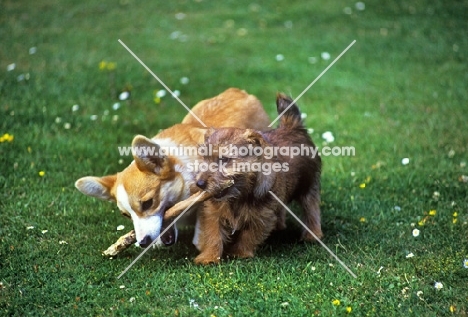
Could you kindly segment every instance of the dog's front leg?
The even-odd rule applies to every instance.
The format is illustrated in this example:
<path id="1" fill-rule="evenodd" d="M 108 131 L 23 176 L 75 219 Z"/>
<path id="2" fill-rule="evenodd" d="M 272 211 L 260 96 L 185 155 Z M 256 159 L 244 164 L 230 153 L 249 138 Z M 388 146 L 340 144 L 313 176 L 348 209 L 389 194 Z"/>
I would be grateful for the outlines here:
<path id="1" fill-rule="evenodd" d="M 200 213 L 200 226 L 199 241 L 198 245 L 201 252 L 194 260 L 195 263 L 205 265 L 212 263 L 219 263 L 223 252 L 223 235 L 220 224 L 218 211 L 214 208 L 210 208 L 209 204 L 205 203 L 203 209 Z"/>

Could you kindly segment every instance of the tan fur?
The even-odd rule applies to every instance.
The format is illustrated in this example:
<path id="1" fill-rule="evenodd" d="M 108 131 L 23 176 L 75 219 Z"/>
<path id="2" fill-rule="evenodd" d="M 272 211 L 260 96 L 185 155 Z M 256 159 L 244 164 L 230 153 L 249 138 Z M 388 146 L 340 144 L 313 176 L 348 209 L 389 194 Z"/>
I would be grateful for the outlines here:
<path id="1" fill-rule="evenodd" d="M 84 177 L 78 180 L 75 185 L 84 194 L 102 199 L 117 201 L 117 189 L 121 184 L 128 195 L 129 205 L 138 218 L 147 218 L 160 213 L 164 214 L 167 209 L 190 195 L 196 175 L 188 172 L 184 169 L 187 163 L 199 159 L 199 156 L 183 157 L 170 156 L 162 157 L 136 155 L 134 152 L 134 162 L 121 172 L 116 174 L 102 177 Z M 266 130 L 269 123 L 269 119 L 258 99 L 244 91 L 234 88 L 230 88 L 217 96 L 200 102 L 191 109 L 208 127 L 228 127 L 251 128 Z M 145 146 L 159 147 L 162 142 L 170 142 L 176 145 L 193 146 L 203 143 L 206 129 L 192 114 L 188 114 L 182 122 L 164 130 L 151 139 L 140 136 L 135 137 L 132 147 Z M 124 214 L 129 215 L 130 211 L 122 207 L 118 202 L 119 207 Z M 150 207 L 143 210 L 142 206 L 146 202 Z M 140 235 L 136 231 L 137 239 Z"/>
<path id="2" fill-rule="evenodd" d="M 267 159 L 263 156 L 234 156 L 229 154 L 223 159 L 227 163 L 225 171 L 209 171 L 200 173 L 197 178 L 197 185 L 210 193 L 214 193 L 214 198 L 205 202 L 200 217 L 201 233 L 199 243 L 201 253 L 195 258 L 195 263 L 200 264 L 218 263 L 224 252 L 242 258 L 253 257 L 256 249 L 270 234 L 273 230 L 285 228 L 285 210 L 269 192 L 273 191 L 285 204 L 296 199 L 303 208 L 305 224 L 318 238 L 322 237 L 320 221 L 320 179 L 321 161 L 319 156 L 314 157 L 300 156 L 294 158 L 279 156 L 275 158 Z M 255 147 L 278 146 L 298 146 L 302 144 L 315 147 L 302 124 L 299 111 L 294 104 L 282 117 L 279 129 L 263 132 L 247 129 L 227 128 L 215 129 L 207 139 L 204 145 L 212 145 L 217 148 L 222 145 L 232 144 L 238 148 L 251 145 Z M 244 172 L 237 170 L 233 165 L 240 163 L 275 163 L 288 163 L 289 171 L 272 172 L 269 176 L 256 171 Z M 280 94 L 277 101 L 279 114 L 293 101 Z M 220 189 L 219 184 L 226 183 L 227 180 L 233 180 L 235 184 L 227 189 Z M 219 157 L 216 151 L 213 155 L 205 158 L 206 162 L 218 162 Z M 313 236 L 304 229 L 303 240 L 314 240 Z"/>

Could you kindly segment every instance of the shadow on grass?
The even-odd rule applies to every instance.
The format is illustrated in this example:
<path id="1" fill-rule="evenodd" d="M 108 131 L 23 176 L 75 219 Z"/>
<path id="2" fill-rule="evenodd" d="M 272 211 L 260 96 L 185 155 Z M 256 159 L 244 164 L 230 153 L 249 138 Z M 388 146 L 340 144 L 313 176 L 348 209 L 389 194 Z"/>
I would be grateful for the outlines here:
<path id="1" fill-rule="evenodd" d="M 289 252 L 293 249 L 301 250 L 305 251 L 309 246 L 320 248 L 318 243 L 305 242 L 301 240 L 301 235 L 303 230 L 302 226 L 293 219 L 287 218 L 287 228 L 280 231 L 273 231 L 264 243 L 257 248 L 256 257 L 274 257 L 280 254 Z M 163 260 L 171 263 L 176 266 L 185 265 L 187 260 L 191 261 L 200 253 L 192 243 L 194 231 L 194 227 L 184 227 L 179 229 L 178 241 L 175 245 L 168 247 L 155 248 L 144 255 L 143 259 L 146 257 L 153 260 Z M 356 230 L 360 224 L 358 219 L 343 216 L 335 216 L 331 219 L 328 215 L 322 222 L 322 228 L 324 235 L 322 240 L 325 244 L 330 245 L 335 243 L 337 239 L 351 242 L 355 242 L 362 238 L 360 230 Z M 144 249 L 136 247 L 131 247 L 116 257 L 121 259 L 126 258 L 130 260 L 136 258 Z M 223 261 L 230 261 L 232 258 L 224 256 Z"/>

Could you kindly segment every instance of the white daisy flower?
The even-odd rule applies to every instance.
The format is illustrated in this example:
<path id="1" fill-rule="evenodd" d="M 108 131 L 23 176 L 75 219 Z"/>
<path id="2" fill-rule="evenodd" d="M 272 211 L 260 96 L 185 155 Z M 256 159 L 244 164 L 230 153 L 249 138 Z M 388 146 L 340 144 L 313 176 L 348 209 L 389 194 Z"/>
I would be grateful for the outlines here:
<path id="1" fill-rule="evenodd" d="M 119 100 L 123 101 L 128 99 L 130 97 L 130 93 L 127 91 L 122 91 L 124 92 L 120 93 L 119 98 Z"/>
<path id="2" fill-rule="evenodd" d="M 322 52 L 321 54 L 321 58 L 324 60 L 328 60 L 332 57 L 331 56 L 328 52 Z"/>
<path id="3" fill-rule="evenodd" d="M 16 68 L 16 64 L 14 63 L 12 63 L 6 66 L 8 67 L 6 68 L 8 72 L 12 71 Z"/>
<path id="4" fill-rule="evenodd" d="M 181 12 L 175 14 L 175 18 L 178 20 L 183 20 L 186 16 L 186 14 Z"/>
<path id="5" fill-rule="evenodd" d="M 156 92 L 156 97 L 161 98 L 167 95 L 165 94 L 167 93 L 166 90 L 162 89 L 163 90 L 160 90 Z"/>
<path id="6" fill-rule="evenodd" d="M 366 10 L 365 9 L 365 3 L 361 2 L 356 2 L 355 5 L 356 9 L 360 11 Z"/>
<path id="7" fill-rule="evenodd" d="M 330 143 L 334 141 L 335 140 L 333 135 L 332 132 L 328 131 L 327 131 L 322 134 L 322 138 L 328 143 Z"/>

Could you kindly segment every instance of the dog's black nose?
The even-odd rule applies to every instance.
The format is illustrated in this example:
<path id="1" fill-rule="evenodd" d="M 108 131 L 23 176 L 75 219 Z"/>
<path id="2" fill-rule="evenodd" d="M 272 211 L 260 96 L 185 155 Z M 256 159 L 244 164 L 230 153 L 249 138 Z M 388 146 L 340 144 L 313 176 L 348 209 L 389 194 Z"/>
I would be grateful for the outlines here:
<path id="1" fill-rule="evenodd" d="M 152 241 L 151 237 L 147 235 L 148 236 L 146 236 L 139 242 L 139 246 L 143 248 L 145 248 L 150 245 Z"/>
<path id="2" fill-rule="evenodd" d="M 198 180 L 196 184 L 199 188 L 204 189 L 206 188 L 206 183 L 203 179 L 199 179 L 201 180 Z"/>

